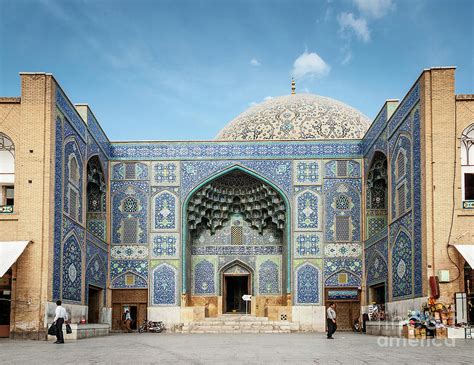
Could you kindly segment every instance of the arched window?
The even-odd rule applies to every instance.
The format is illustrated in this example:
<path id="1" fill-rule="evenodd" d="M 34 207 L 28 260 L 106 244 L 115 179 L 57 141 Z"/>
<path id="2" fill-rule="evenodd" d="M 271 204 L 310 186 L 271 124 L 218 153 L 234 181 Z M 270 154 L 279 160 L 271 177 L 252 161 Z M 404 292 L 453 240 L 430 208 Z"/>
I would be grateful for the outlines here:
<path id="1" fill-rule="evenodd" d="M 92 156 L 87 163 L 87 214 L 86 218 L 87 222 L 87 228 L 90 233 L 104 241 L 106 240 L 106 184 L 100 160 L 97 156 Z"/>
<path id="2" fill-rule="evenodd" d="M 404 154 L 400 151 L 397 157 L 396 163 L 397 169 L 397 181 L 404 177 L 406 172 L 406 159 Z"/>
<path id="3" fill-rule="evenodd" d="M 69 162 L 69 179 L 71 182 L 77 186 L 79 185 L 80 176 L 79 175 L 79 169 L 77 161 L 75 156 L 72 156 Z"/>
<path id="4" fill-rule="evenodd" d="M 13 213 L 14 199 L 15 164 L 15 148 L 11 139 L 6 135 L 0 132 L 0 213 Z"/>
<path id="5" fill-rule="evenodd" d="M 464 130 L 461 137 L 461 162 L 463 202 L 463 208 L 474 209 L 474 138 L 474 124 L 472 124 Z"/>
<path id="6" fill-rule="evenodd" d="M 384 153 L 377 151 L 374 155 L 367 178 L 367 182 L 366 221 L 366 238 L 369 238 L 384 228 L 387 224 L 387 220 L 388 204 L 387 200 L 388 184 L 387 163 L 387 159 Z"/>

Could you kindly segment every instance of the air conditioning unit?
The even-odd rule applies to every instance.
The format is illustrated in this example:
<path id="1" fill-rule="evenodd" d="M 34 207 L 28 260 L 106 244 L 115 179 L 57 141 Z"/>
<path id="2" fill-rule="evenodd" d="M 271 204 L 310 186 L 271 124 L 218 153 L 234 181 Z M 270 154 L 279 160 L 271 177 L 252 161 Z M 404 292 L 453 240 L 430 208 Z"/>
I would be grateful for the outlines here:
<path id="1" fill-rule="evenodd" d="M 440 283 L 448 283 L 450 280 L 450 274 L 449 270 L 439 270 L 438 273 L 438 278 Z"/>

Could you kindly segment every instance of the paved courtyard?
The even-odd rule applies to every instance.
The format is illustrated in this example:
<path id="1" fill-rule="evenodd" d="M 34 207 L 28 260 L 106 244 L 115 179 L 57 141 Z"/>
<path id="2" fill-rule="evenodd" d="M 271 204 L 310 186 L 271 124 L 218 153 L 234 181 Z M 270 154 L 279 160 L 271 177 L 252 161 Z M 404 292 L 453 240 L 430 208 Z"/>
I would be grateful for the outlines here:
<path id="1" fill-rule="evenodd" d="M 326 340 L 323 334 L 297 333 L 291 334 L 133 334 L 115 334 L 110 336 L 81 340 L 60 345 L 42 341 L 0 340 L 0 362 L 11 364 L 47 364 L 51 363 L 72 364 L 249 364 L 352 364 L 382 364 L 386 363 L 409 364 L 472 364 L 474 357 L 474 340 L 429 340 L 419 341 L 361 335 L 352 333 L 337 333 L 336 340 Z"/>

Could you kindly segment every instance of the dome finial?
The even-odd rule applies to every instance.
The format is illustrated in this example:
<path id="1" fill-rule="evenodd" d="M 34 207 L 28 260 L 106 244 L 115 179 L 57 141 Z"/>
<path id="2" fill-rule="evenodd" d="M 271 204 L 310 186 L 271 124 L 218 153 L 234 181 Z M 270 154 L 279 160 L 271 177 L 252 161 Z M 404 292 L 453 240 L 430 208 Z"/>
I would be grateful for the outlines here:
<path id="1" fill-rule="evenodd" d="M 295 90 L 296 90 L 295 82 L 294 78 L 292 78 L 291 87 L 292 92 L 291 93 L 292 95 L 296 94 Z"/>

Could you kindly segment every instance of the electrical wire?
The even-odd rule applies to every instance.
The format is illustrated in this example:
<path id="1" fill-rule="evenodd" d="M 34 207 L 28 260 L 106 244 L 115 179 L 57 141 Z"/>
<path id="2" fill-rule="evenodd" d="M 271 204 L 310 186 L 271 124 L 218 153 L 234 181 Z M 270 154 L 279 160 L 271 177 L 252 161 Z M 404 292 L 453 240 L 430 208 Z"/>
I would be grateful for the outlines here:
<path id="1" fill-rule="evenodd" d="M 448 282 L 451 283 L 459 279 L 461 275 L 461 271 L 456 262 L 451 257 L 449 248 L 452 247 L 451 242 L 452 231 L 454 223 L 454 219 L 456 198 L 456 181 L 457 159 L 456 153 L 457 151 L 457 118 L 455 114 L 454 133 L 454 166 L 452 188 L 452 207 L 450 227 L 448 237 L 446 249 L 447 255 L 452 264 L 456 267 L 457 271 L 457 276 L 453 279 Z M 455 103 L 455 109 L 456 107 L 456 101 Z M 455 112 L 456 114 L 456 109 Z"/>

